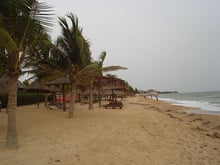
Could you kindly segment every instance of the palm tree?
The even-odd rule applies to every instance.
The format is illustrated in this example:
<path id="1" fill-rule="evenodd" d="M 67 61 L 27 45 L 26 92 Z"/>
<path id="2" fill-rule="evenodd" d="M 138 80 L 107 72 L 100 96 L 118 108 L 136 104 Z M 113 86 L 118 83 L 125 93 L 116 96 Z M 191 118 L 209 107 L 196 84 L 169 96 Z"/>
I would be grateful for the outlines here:
<path id="1" fill-rule="evenodd" d="M 100 72 L 100 68 L 98 64 L 95 62 L 92 63 L 86 66 L 83 70 L 83 76 L 81 78 L 81 82 L 84 82 L 80 84 L 85 86 L 84 87 L 88 89 L 89 93 L 89 108 L 87 109 L 92 110 L 93 110 L 93 90 L 95 77 L 97 77 L 98 76 Z"/>
<path id="2" fill-rule="evenodd" d="M 62 62 L 62 69 L 65 76 L 69 78 L 72 92 L 71 97 L 72 97 L 70 105 L 69 114 L 69 118 L 72 118 L 74 114 L 75 109 L 76 91 L 77 86 L 79 83 L 81 78 L 89 68 L 88 66 L 91 62 L 91 54 L 89 48 L 89 42 L 83 37 L 82 33 L 82 29 L 79 27 L 78 22 L 78 18 L 71 13 L 67 15 L 67 17 L 71 23 L 71 27 L 67 24 L 67 19 L 65 18 L 60 17 L 59 19 L 59 23 L 61 27 L 62 31 L 62 35 L 57 39 L 56 45 L 53 49 L 51 53 L 51 54 L 55 60 L 56 59 L 61 64 Z"/>
<path id="3" fill-rule="evenodd" d="M 50 9 L 45 3 L 40 3 L 36 0 L 22 0 L 24 1 L 16 0 L 1 0 L 0 11 L 0 46 L 3 51 L 1 51 L 1 56 L 3 56 L 6 62 L 7 68 L 5 68 L 4 72 L 8 73 L 9 79 L 8 113 L 7 144 L 8 148 L 17 148 L 18 144 L 16 126 L 16 117 L 17 95 L 17 90 L 16 83 L 18 79 L 22 72 L 22 65 L 24 61 L 26 56 L 31 53 L 30 47 L 36 44 L 36 37 L 40 32 L 45 30 L 49 26 L 51 26 L 51 22 L 48 20 L 51 20 Z"/>
<path id="4" fill-rule="evenodd" d="M 100 55 L 99 60 L 93 62 L 83 69 L 83 74 L 84 76 L 82 78 L 83 81 L 85 86 L 88 88 L 89 92 L 89 109 L 92 110 L 93 108 L 93 92 L 94 84 L 96 84 L 98 89 L 99 95 L 99 105 L 101 108 L 101 82 L 96 83 L 98 79 L 98 82 L 103 75 L 102 74 L 103 72 L 114 71 L 122 69 L 127 69 L 127 68 L 119 66 L 111 66 L 103 67 L 103 64 L 106 56 L 106 52 L 104 50 Z"/>

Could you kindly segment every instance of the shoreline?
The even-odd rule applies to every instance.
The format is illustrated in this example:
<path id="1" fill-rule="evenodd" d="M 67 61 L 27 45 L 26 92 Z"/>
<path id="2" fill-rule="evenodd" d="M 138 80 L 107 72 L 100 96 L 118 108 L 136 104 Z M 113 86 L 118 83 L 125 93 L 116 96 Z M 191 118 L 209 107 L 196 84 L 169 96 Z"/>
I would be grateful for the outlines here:
<path id="1" fill-rule="evenodd" d="M 178 103 L 178 101 L 174 102 L 176 101 L 170 101 L 166 99 L 162 98 L 161 97 L 161 101 L 164 101 L 170 104 L 175 106 L 179 106 L 186 107 L 186 108 L 185 112 L 188 113 L 192 113 L 190 112 L 198 114 L 214 115 L 218 115 L 218 116 L 220 115 L 220 111 L 216 110 L 210 110 L 202 109 L 201 107 L 197 106 L 183 105 L 185 104 Z"/>
<path id="2" fill-rule="evenodd" d="M 198 92 L 186 93 L 182 93 L 171 95 L 168 94 L 168 95 L 160 95 L 160 99 L 168 102 L 174 105 L 177 105 L 189 107 L 194 107 L 200 109 L 202 114 L 207 114 L 210 112 L 211 115 L 213 115 L 215 111 L 218 116 L 218 112 L 220 112 L 220 104 L 217 98 L 218 98 L 218 95 L 219 91 L 211 91 L 209 92 Z M 200 111 L 196 112 L 197 113 Z"/>
<path id="3" fill-rule="evenodd" d="M 220 111 L 212 111 L 200 109 L 196 110 L 192 109 L 194 110 L 183 110 L 184 112 L 189 113 L 203 114 L 206 115 L 215 115 L 220 116 Z"/>
<path id="4" fill-rule="evenodd" d="M 30 164 L 34 165 L 61 164 L 96 165 L 109 164 L 115 165 L 140 164 L 179 164 L 180 161 L 183 164 L 211 164 L 216 165 L 220 163 L 220 137 L 218 137 L 220 133 L 220 116 L 189 114 L 183 111 L 189 107 L 175 106 L 163 101 L 157 101 L 137 96 L 138 97 L 129 97 L 122 100 L 124 105 L 122 109 L 112 109 L 98 108 L 98 104 L 94 104 L 94 110 L 88 110 L 88 104 L 82 105 L 77 104 L 74 119 L 68 119 L 67 112 L 62 112 L 62 110 L 47 110 L 42 103 L 38 110 L 37 105 L 21 106 L 17 108 L 17 126 L 18 138 L 20 147 L 16 151 L 5 148 L 6 137 L 7 115 L 3 112 L 0 113 L 0 158 L 2 164 L 16 164 L 21 165 Z"/>

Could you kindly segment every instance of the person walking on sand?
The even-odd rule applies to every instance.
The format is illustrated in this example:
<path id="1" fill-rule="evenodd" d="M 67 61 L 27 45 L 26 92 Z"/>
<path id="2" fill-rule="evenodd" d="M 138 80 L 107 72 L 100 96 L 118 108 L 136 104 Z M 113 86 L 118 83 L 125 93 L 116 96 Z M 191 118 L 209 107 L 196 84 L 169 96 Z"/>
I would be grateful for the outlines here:
<path id="1" fill-rule="evenodd" d="M 158 95 L 157 94 L 155 95 L 156 101 L 158 101 Z"/>

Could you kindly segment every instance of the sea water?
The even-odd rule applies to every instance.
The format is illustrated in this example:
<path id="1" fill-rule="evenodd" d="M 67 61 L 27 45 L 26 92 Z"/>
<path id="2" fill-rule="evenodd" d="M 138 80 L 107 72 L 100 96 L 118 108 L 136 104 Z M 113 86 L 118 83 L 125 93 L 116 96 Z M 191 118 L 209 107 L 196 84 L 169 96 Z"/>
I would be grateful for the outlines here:
<path id="1" fill-rule="evenodd" d="M 181 93 L 165 94 L 161 94 L 159 95 L 160 99 L 166 101 L 170 102 L 175 105 L 180 105 L 190 107 L 194 107 L 199 108 L 201 109 L 201 113 L 213 113 L 220 114 L 220 91 L 214 91 L 210 92 L 203 92 L 185 93 Z"/>

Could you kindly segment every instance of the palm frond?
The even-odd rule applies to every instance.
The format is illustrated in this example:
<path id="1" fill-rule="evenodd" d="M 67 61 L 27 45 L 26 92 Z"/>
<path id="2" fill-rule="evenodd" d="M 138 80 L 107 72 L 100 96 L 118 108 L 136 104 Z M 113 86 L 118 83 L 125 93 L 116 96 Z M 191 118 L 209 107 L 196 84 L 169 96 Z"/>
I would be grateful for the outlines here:
<path id="1" fill-rule="evenodd" d="M 104 72 L 114 71 L 121 70 L 128 69 L 128 68 L 120 66 L 106 66 L 108 67 L 103 67 L 102 70 Z"/>
<path id="2" fill-rule="evenodd" d="M 9 31 L 7 31 L 4 29 L 0 27 L 0 46 L 3 47 L 4 47 L 8 50 L 6 51 L 11 51 L 17 48 L 17 46 L 13 39 L 8 32 Z"/>
<path id="3" fill-rule="evenodd" d="M 0 53 L 0 75 L 3 73 L 7 72 L 7 68 L 8 64 L 7 58 L 2 51 L 3 51 L 5 50 L 1 50 Z"/>
<path id="4" fill-rule="evenodd" d="M 82 75 L 91 75 L 95 76 L 98 71 L 100 71 L 100 68 L 98 64 L 94 63 L 88 65 L 87 66 L 79 71 L 79 74 Z"/>
<path id="5" fill-rule="evenodd" d="M 99 57 L 99 66 L 100 64 L 102 68 L 104 61 L 106 57 L 106 51 L 104 51 L 102 52 L 101 53 Z"/>

